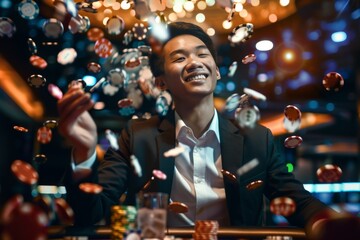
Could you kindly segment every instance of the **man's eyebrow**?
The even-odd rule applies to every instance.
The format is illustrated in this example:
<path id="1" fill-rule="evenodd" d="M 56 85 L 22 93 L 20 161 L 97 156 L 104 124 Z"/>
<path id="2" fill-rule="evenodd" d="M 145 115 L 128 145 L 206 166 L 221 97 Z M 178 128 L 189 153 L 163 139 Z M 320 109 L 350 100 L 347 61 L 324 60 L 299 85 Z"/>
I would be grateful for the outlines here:
<path id="1" fill-rule="evenodd" d="M 184 49 L 180 49 L 172 51 L 169 55 L 171 57 L 177 54 L 182 54 L 186 52 Z M 205 45 L 199 45 L 194 48 L 197 50 L 205 49 L 208 50 L 207 46 Z"/>

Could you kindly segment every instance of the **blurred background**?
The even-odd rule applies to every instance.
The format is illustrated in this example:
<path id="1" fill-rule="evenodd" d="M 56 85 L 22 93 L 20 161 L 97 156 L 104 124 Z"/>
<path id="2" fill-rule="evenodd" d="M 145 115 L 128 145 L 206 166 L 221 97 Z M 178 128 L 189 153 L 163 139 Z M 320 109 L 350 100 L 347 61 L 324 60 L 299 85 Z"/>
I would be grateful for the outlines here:
<path id="1" fill-rule="evenodd" d="M 222 76 L 215 91 L 217 109 L 226 116 L 226 99 L 235 93 L 242 95 L 245 88 L 252 89 L 266 96 L 266 101 L 260 100 L 254 101 L 260 112 L 260 122 L 272 130 L 276 138 L 276 143 L 290 170 L 318 198 L 337 209 L 342 209 L 358 215 L 360 210 L 359 116 L 360 70 L 360 2 L 355 0 L 233 0 L 165 0 L 133 1 L 129 0 L 79 1 L 34 1 L 29 0 L 21 1 L 0 0 L 0 7 L 0 177 L 0 199 L 2 204 L 12 195 L 19 193 L 31 199 L 32 188 L 18 181 L 10 169 L 12 162 L 18 159 L 32 164 L 39 174 L 38 185 L 61 186 L 62 173 L 69 162 L 70 149 L 53 126 L 51 141 L 43 144 L 37 140 L 38 129 L 50 120 L 57 122 L 56 99 L 49 90 L 49 85 L 65 92 L 70 81 L 81 79 L 86 82 L 85 91 L 91 91 L 96 106 L 90 111 L 98 126 L 99 136 L 98 152 L 99 156 L 110 146 L 105 130 L 111 130 L 116 136 L 131 117 L 145 118 L 157 113 L 155 107 L 158 92 L 153 86 L 153 79 L 147 64 L 147 58 L 151 52 L 150 35 L 160 38 L 161 32 L 152 31 L 157 25 L 150 26 L 148 19 L 149 13 L 157 22 L 176 21 L 185 21 L 199 24 L 214 40 L 218 53 L 218 64 Z M 287 105 L 296 106 L 301 112 L 301 127 L 292 133 L 283 128 L 284 110 Z M 324 164 L 333 164 L 341 168 L 342 174 L 338 181 L 322 183 L 316 173 Z M 93 28 L 97 28 L 111 44 L 112 50 L 101 56 L 95 39 L 102 35 Z M 234 41 L 234 31 L 251 23 L 252 28 L 241 42 Z M 302 137 L 303 143 L 295 148 L 284 147 L 284 139 L 293 135 Z M 122 108 L 118 106 L 118 100 L 130 98 L 134 104 Z M 274 223 L 283 224 L 285 220 L 277 216 L 272 216 Z M 250 54 L 256 55 L 249 63 L 243 63 L 243 59 Z M 336 73 L 342 77 L 327 79 L 327 73 Z M 123 84 L 114 84 L 118 76 L 123 76 Z M 94 85 L 101 80 L 105 81 L 95 89 Z M 325 88 L 329 80 L 333 87 Z"/>

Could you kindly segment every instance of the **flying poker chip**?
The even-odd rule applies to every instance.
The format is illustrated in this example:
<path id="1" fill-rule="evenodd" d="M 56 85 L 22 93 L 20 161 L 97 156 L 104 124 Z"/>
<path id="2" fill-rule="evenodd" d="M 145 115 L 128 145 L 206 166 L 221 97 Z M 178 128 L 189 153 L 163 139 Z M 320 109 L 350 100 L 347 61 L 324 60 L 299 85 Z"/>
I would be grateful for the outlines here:
<path id="1" fill-rule="evenodd" d="M 75 49 L 73 48 L 65 48 L 59 52 L 57 56 L 57 62 L 60 64 L 65 65 L 73 63 L 76 57 L 77 57 L 77 53 Z"/>
<path id="2" fill-rule="evenodd" d="M 254 181 L 250 183 L 247 185 L 246 186 L 247 189 L 250 190 L 254 190 L 258 188 L 263 185 L 263 181 L 261 180 L 258 180 Z"/>
<path id="3" fill-rule="evenodd" d="M 238 170 L 237 168 L 237 173 L 239 177 L 250 171 L 256 167 L 259 163 L 259 160 L 256 158 L 253 159 L 246 163 L 241 167 Z"/>
<path id="4" fill-rule="evenodd" d="M 31 20 L 35 18 L 39 15 L 39 7 L 35 1 L 31 0 L 22 0 L 18 5 L 18 11 L 22 18 L 29 20 Z"/>
<path id="5" fill-rule="evenodd" d="M 288 197 L 277 197 L 279 198 L 274 198 L 270 203 L 270 210 L 273 214 L 277 215 L 281 215 L 285 217 L 292 215 L 295 212 L 296 208 L 296 204 L 294 200 Z"/>
<path id="6" fill-rule="evenodd" d="M 144 45 L 140 45 L 139 47 L 138 45 L 138 50 L 143 54 L 148 55 L 152 53 L 152 50 L 150 46 Z"/>
<path id="7" fill-rule="evenodd" d="M 303 139 L 299 136 L 289 136 L 291 137 L 287 137 L 284 141 L 284 146 L 288 148 L 295 148 L 301 145 L 303 141 Z"/>
<path id="8" fill-rule="evenodd" d="M 342 88 L 344 84 L 344 80 L 342 76 L 339 73 L 335 72 L 328 72 L 324 77 L 322 81 L 322 83 L 326 90 L 329 91 L 333 90 L 334 91 L 338 91 Z"/>
<path id="9" fill-rule="evenodd" d="M 130 30 L 129 30 L 124 34 L 122 43 L 125 45 L 129 45 L 131 41 L 132 43 L 134 36 L 134 35 L 132 31 Z"/>
<path id="10" fill-rule="evenodd" d="M 229 34 L 228 39 L 231 43 L 236 44 L 247 41 L 247 40 L 251 38 L 253 33 L 253 24 L 249 23 L 245 23 L 247 24 L 241 24 L 233 29 L 231 33 Z"/>
<path id="11" fill-rule="evenodd" d="M 142 106 L 144 99 L 144 98 L 142 94 L 141 90 L 135 87 L 132 87 L 126 90 L 128 91 L 127 98 L 132 100 L 132 105 L 130 105 L 136 109 L 138 109 Z M 130 84 L 134 82 L 138 83 L 136 82 L 138 81 L 131 80 L 133 81 L 129 81 Z"/>
<path id="12" fill-rule="evenodd" d="M 169 210 L 176 213 L 184 213 L 188 212 L 188 208 L 189 209 L 187 205 L 183 203 L 179 202 L 170 202 L 168 206 L 168 210 Z"/>
<path id="13" fill-rule="evenodd" d="M 46 128 L 52 129 L 56 128 L 58 126 L 58 122 L 55 120 L 46 120 L 43 124 L 43 126 L 48 127 Z"/>
<path id="14" fill-rule="evenodd" d="M 301 112 L 296 106 L 292 105 L 289 105 L 285 107 L 284 112 L 285 117 L 290 121 L 295 121 L 301 118 Z"/>
<path id="15" fill-rule="evenodd" d="M 250 54 L 246 55 L 242 60 L 242 63 L 245 64 L 247 64 L 255 61 L 256 59 L 256 55 L 254 54 Z"/>
<path id="16" fill-rule="evenodd" d="M 37 55 L 31 55 L 29 59 L 29 61 L 31 64 L 33 66 L 39 69 L 45 69 L 47 66 L 48 65 L 46 60 L 41 57 Z"/>
<path id="17" fill-rule="evenodd" d="M 52 130 L 50 128 L 43 126 L 44 127 L 40 127 L 37 132 L 37 141 L 43 144 L 46 144 L 50 142 L 52 138 Z"/>
<path id="18" fill-rule="evenodd" d="M 62 22 L 54 18 L 50 18 L 45 21 L 42 27 L 43 32 L 46 37 L 55 39 L 60 37 L 63 33 L 64 32 L 64 28 Z"/>
<path id="19" fill-rule="evenodd" d="M 27 42 L 29 51 L 32 55 L 37 54 L 37 46 L 33 39 L 32 38 L 28 38 Z"/>
<path id="20" fill-rule="evenodd" d="M 162 180 L 166 180 L 167 177 L 166 174 L 165 175 L 162 171 L 154 169 L 152 172 L 153 176 L 158 179 Z"/>
<path id="21" fill-rule="evenodd" d="M 91 93 L 93 92 L 97 89 L 102 86 L 102 84 L 107 80 L 105 79 L 107 78 L 103 77 L 97 82 L 96 82 L 94 86 L 89 89 L 90 94 Z"/>
<path id="22" fill-rule="evenodd" d="M 105 134 L 105 136 L 109 143 L 110 143 L 110 147 L 114 149 L 114 150 L 118 150 L 119 148 L 118 142 L 117 141 L 117 137 L 115 133 L 109 129 L 106 129 Z"/>
<path id="23" fill-rule="evenodd" d="M 318 171 L 316 172 L 318 180 L 321 182 L 329 183 L 338 181 L 342 175 L 342 171 L 340 167 L 336 165 L 332 164 L 327 164 L 323 166 L 322 166 L 316 170 Z"/>
<path id="24" fill-rule="evenodd" d="M 114 17 L 109 18 L 107 22 L 106 21 L 106 26 L 108 34 L 113 35 L 119 35 L 125 28 L 125 22 L 121 17 L 117 16 L 112 16 Z"/>
<path id="25" fill-rule="evenodd" d="M 256 124 L 260 118 L 260 114 L 259 109 L 255 106 L 246 106 L 248 107 L 241 108 L 237 108 L 235 111 L 235 119 L 241 128 L 251 128 L 255 127 Z"/>
<path id="26" fill-rule="evenodd" d="M 80 24 L 79 33 L 83 33 L 88 31 L 91 25 L 91 23 L 89 17 L 85 16 L 83 16 L 79 15 Z"/>
<path id="27" fill-rule="evenodd" d="M 229 68 L 228 77 L 233 77 L 237 69 L 237 61 L 236 61 L 232 62 L 232 63 Z"/>
<path id="28" fill-rule="evenodd" d="M 120 115 L 125 117 L 128 116 L 129 116 L 135 113 L 135 108 L 131 106 L 127 106 L 129 107 L 124 107 L 119 109 L 119 111 Z"/>
<path id="29" fill-rule="evenodd" d="M 95 73 L 99 73 L 101 70 L 101 65 L 95 62 L 91 62 L 87 64 L 87 69 L 91 72 Z"/>
<path id="30" fill-rule="evenodd" d="M 112 96 L 116 94 L 119 91 L 120 87 L 111 85 L 108 81 L 105 81 L 102 85 L 103 93 L 106 95 Z M 127 108 L 124 108 L 120 109 L 124 111 L 126 110 L 123 110 Z"/>
<path id="31" fill-rule="evenodd" d="M 110 56 L 113 47 L 111 42 L 108 39 L 104 38 L 100 38 L 102 39 L 98 39 L 95 43 L 95 47 L 94 45 L 95 52 L 98 56 L 102 58 L 106 58 Z"/>
<path id="32" fill-rule="evenodd" d="M 136 174 L 139 177 L 143 176 L 142 175 L 142 170 L 140 165 L 139 162 L 138 157 L 137 159 L 135 155 L 131 155 L 130 158 L 130 162 L 134 169 L 135 176 Z"/>
<path id="33" fill-rule="evenodd" d="M 226 170 L 222 169 L 221 172 L 226 179 L 233 183 L 237 183 L 237 179 L 235 175 L 230 172 Z"/>
<path id="34" fill-rule="evenodd" d="M 0 221 L 2 224 L 8 222 L 13 216 L 13 211 L 23 204 L 24 200 L 24 198 L 23 196 L 19 194 L 15 194 L 7 200 L 5 204 L 2 207 L 2 209 L 0 213 Z"/>
<path id="35" fill-rule="evenodd" d="M 164 151 L 164 155 L 163 153 L 164 157 L 175 157 L 179 155 L 185 151 L 185 149 L 183 147 L 179 146 L 176 147 L 171 149 L 165 152 Z"/>
<path id="36" fill-rule="evenodd" d="M 63 93 L 59 87 L 57 85 L 50 83 L 48 86 L 48 90 L 51 95 L 56 99 L 58 100 L 62 99 L 63 95 Z"/>
<path id="37" fill-rule="evenodd" d="M 135 23 L 132 29 L 133 35 L 136 39 L 140 41 L 145 39 L 146 37 L 146 33 L 147 35 L 148 30 L 143 23 Z"/>
<path id="38" fill-rule="evenodd" d="M 114 68 L 116 69 L 112 69 L 108 72 L 107 79 L 110 85 L 118 87 L 122 87 L 125 83 L 127 74 L 126 74 L 125 70 L 118 68 Z"/>
<path id="39" fill-rule="evenodd" d="M 33 157 L 33 161 L 38 164 L 44 164 L 47 160 L 47 159 L 46 155 L 42 154 L 37 154 Z"/>
<path id="40" fill-rule="evenodd" d="M 287 117 L 285 117 L 284 116 L 283 125 L 287 132 L 292 133 L 299 129 L 300 129 L 301 125 L 301 118 L 298 119 L 294 121 L 290 121 Z"/>
<path id="41" fill-rule="evenodd" d="M 170 99 L 167 95 L 163 94 L 160 94 L 157 98 L 155 104 L 155 109 L 157 113 L 161 116 L 165 116 L 170 108 L 171 100 L 171 96 Z"/>
<path id="42" fill-rule="evenodd" d="M 230 112 L 234 110 L 238 107 L 240 99 L 240 96 L 236 93 L 233 94 L 226 99 L 225 110 L 229 112 Z"/>
<path id="43" fill-rule="evenodd" d="M 94 41 L 94 42 L 104 37 L 104 33 L 102 29 L 95 27 L 91 28 L 87 31 L 87 37 L 90 41 Z"/>
<path id="44" fill-rule="evenodd" d="M 28 132 L 28 129 L 24 127 L 20 126 L 13 126 L 13 129 L 20 132 Z"/>
<path id="45" fill-rule="evenodd" d="M 85 2 L 79 2 L 77 3 L 76 4 L 76 8 L 83 11 L 91 13 L 96 13 L 99 11 L 96 8 L 95 9 L 92 2 L 89 3 Z"/>
<path id="46" fill-rule="evenodd" d="M 16 27 L 14 23 L 10 18 L 4 17 L 0 17 L 0 37 L 7 36 L 9 38 L 11 38 L 16 31 Z"/>
<path id="47" fill-rule="evenodd" d="M 266 99 L 267 99 L 265 95 L 261 94 L 261 93 L 249 88 L 245 88 L 243 89 L 244 93 L 253 98 L 257 100 L 266 101 Z"/>
<path id="48" fill-rule="evenodd" d="M 127 98 L 125 98 L 118 101 L 118 107 L 121 108 L 128 107 L 132 105 L 133 101 L 134 100 Z"/>
<path id="49" fill-rule="evenodd" d="M 218 221 L 214 220 L 197 220 L 194 227 L 195 233 L 212 234 L 216 234 L 218 230 L 219 226 L 219 225 Z M 208 239 L 207 237 L 206 239 Z"/>
<path id="50" fill-rule="evenodd" d="M 18 180 L 26 184 L 31 185 L 37 183 L 39 176 L 35 169 L 28 163 L 21 160 L 15 160 L 11 165 L 11 169 L 12 173 L 16 176 Z"/>
<path id="51" fill-rule="evenodd" d="M 27 80 L 27 81 L 30 86 L 38 88 L 44 86 L 46 83 L 46 78 L 45 78 L 41 75 L 38 74 L 34 74 L 30 76 Z"/>
<path id="52" fill-rule="evenodd" d="M 74 221 L 74 214 L 73 210 L 67 202 L 62 198 L 56 198 L 54 199 L 55 205 L 55 211 L 61 223 L 65 225 L 72 225 Z"/>
<path id="53" fill-rule="evenodd" d="M 93 194 L 98 194 L 102 192 L 103 188 L 101 185 L 93 183 L 85 182 L 87 183 L 83 183 L 79 184 L 79 189 L 84 192 L 86 193 Z"/>

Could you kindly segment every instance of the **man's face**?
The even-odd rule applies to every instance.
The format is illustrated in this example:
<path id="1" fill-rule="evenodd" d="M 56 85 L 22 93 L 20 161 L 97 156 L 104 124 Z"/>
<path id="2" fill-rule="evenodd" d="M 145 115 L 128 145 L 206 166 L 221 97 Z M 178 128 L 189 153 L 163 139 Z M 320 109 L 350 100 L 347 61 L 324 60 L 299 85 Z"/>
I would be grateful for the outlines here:
<path id="1" fill-rule="evenodd" d="M 164 61 L 164 74 L 160 77 L 165 84 L 165 87 L 171 92 L 175 100 L 187 99 L 193 97 L 199 97 L 212 96 L 219 74 L 219 72 L 215 62 L 210 52 L 204 43 L 199 39 L 191 35 L 181 35 L 172 39 L 165 44 L 163 53 Z"/>

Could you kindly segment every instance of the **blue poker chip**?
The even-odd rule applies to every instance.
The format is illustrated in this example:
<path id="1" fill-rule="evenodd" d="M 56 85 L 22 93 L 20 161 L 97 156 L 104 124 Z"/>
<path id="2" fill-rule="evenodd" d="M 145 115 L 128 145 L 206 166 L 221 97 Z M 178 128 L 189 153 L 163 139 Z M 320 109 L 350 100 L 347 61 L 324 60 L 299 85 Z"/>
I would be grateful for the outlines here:
<path id="1" fill-rule="evenodd" d="M 118 111 L 121 116 L 129 116 L 135 113 L 135 111 L 134 107 L 130 106 L 126 107 L 124 107 L 119 109 L 119 111 Z"/>
<path id="2" fill-rule="evenodd" d="M 28 48 L 31 54 L 33 55 L 37 54 L 37 46 L 33 39 L 32 38 L 28 38 L 27 43 L 28 44 Z"/>
<path id="3" fill-rule="evenodd" d="M 4 17 L 0 17 L 0 37 L 7 36 L 9 38 L 11 38 L 16 31 L 16 27 L 14 23 L 10 18 Z"/>
<path id="4" fill-rule="evenodd" d="M 31 0 L 24 0 L 18 4 L 18 11 L 22 18 L 29 20 L 35 19 L 39 14 L 39 7 L 35 1 Z"/>
<path id="5" fill-rule="evenodd" d="M 64 30 L 64 28 L 62 22 L 54 18 L 50 18 L 45 21 L 42 27 L 43 32 L 46 37 L 53 38 L 58 38 L 63 34 Z"/>

